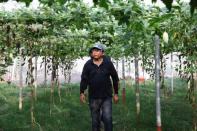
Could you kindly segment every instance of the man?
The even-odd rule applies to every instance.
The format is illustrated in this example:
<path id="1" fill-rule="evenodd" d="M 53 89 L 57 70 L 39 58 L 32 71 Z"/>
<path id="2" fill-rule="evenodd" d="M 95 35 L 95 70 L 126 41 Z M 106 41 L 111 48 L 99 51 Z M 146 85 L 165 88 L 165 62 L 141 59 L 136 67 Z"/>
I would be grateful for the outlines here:
<path id="1" fill-rule="evenodd" d="M 80 101 L 85 104 L 85 97 L 84 92 L 87 88 L 88 86 L 89 101 L 89 105 L 91 113 L 92 121 L 92 131 L 100 131 L 100 127 L 101 119 L 103 122 L 105 131 L 111 131 L 113 130 L 112 121 L 112 95 L 115 103 L 119 102 L 118 101 L 118 84 L 119 80 L 118 75 L 115 69 L 111 60 L 104 55 L 104 48 L 102 44 L 97 43 L 91 48 L 89 54 L 90 52 L 91 59 L 86 62 L 83 69 L 81 77 L 80 90 Z M 114 94 L 113 96 L 112 89 L 112 85 L 110 77 L 112 78 L 113 84 Z"/>

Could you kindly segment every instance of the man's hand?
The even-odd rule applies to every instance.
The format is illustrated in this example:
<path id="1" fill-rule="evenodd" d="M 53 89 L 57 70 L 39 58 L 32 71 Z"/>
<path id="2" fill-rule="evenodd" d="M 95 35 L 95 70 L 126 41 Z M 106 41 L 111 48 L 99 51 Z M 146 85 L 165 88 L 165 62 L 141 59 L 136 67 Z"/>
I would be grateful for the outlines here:
<path id="1" fill-rule="evenodd" d="M 115 104 L 119 103 L 118 102 L 118 98 L 119 99 L 117 94 L 114 94 L 113 99 Z"/>
<path id="2" fill-rule="evenodd" d="M 80 96 L 80 102 L 82 103 L 86 103 L 86 99 L 85 101 L 86 98 L 84 93 L 81 93 Z"/>

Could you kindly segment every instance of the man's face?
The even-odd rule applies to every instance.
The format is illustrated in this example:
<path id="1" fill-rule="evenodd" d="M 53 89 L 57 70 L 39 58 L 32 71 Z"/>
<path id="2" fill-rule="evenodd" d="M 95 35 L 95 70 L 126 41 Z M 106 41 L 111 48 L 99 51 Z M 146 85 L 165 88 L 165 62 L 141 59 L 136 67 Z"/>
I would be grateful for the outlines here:
<path id="1" fill-rule="evenodd" d="M 95 49 L 97 48 L 93 49 L 92 50 L 92 54 L 91 55 L 94 59 L 98 59 L 102 57 L 104 54 L 102 51 L 103 50 Z"/>

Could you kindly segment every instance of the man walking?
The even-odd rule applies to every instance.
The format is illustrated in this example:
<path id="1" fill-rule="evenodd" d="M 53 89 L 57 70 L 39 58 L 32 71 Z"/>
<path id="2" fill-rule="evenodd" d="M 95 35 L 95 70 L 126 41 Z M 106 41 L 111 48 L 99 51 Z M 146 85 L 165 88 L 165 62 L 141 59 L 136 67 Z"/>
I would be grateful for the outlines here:
<path id="1" fill-rule="evenodd" d="M 112 121 L 112 97 L 113 95 L 114 102 L 117 103 L 118 101 L 118 84 L 119 80 L 118 75 L 111 60 L 104 55 L 104 48 L 102 44 L 98 43 L 91 48 L 89 54 L 90 52 L 91 59 L 86 62 L 83 69 L 81 77 L 80 90 L 80 101 L 85 104 L 85 97 L 84 92 L 87 88 L 88 86 L 89 101 L 89 105 L 91 113 L 92 121 L 92 131 L 100 131 L 100 124 L 102 120 L 103 122 L 105 131 L 111 131 L 113 130 Z M 112 85 L 110 77 L 112 78 L 113 84 L 113 88 L 112 90 Z M 113 94 L 112 92 L 114 92 L 114 96 Z"/>

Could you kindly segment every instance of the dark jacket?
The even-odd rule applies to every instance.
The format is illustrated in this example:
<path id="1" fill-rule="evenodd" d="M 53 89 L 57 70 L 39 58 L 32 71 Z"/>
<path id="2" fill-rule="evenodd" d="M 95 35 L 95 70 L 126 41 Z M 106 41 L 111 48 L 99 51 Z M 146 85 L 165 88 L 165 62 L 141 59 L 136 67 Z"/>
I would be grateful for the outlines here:
<path id="1" fill-rule="evenodd" d="M 117 94 L 118 94 L 118 84 L 119 80 L 118 75 L 115 69 L 113 64 L 110 59 L 104 56 L 103 61 L 100 66 L 98 66 L 93 63 L 93 59 L 88 60 L 85 64 L 82 72 L 80 86 L 80 93 L 84 93 L 88 86 L 89 97 L 92 98 L 99 98 L 112 97 L 112 83 L 110 77 L 111 76 L 113 83 L 114 93 Z"/>

